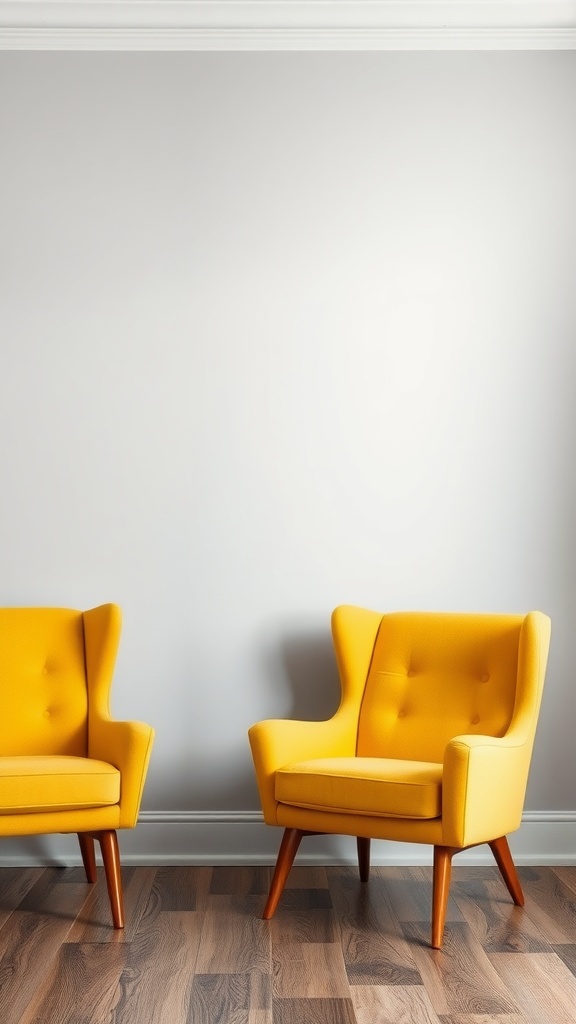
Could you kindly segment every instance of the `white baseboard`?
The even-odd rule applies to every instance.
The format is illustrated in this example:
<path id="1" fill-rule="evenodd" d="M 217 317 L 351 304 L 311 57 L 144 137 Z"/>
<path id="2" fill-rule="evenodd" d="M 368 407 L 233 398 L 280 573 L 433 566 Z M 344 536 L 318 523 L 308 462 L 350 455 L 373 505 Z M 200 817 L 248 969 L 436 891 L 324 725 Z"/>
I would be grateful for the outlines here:
<path id="1" fill-rule="evenodd" d="M 119 833 L 122 861 L 126 865 L 253 865 L 274 864 L 282 831 L 264 825 L 260 812 L 252 811 L 159 812 L 149 811 L 142 814 L 137 828 Z M 571 811 L 526 812 L 521 828 L 509 838 L 515 862 L 520 865 L 576 865 L 576 812 Z M 1 839 L 0 844 L 0 866 L 75 865 L 81 863 L 77 842 L 74 836 L 57 835 Z M 355 839 L 339 836 L 307 837 L 297 857 L 300 864 L 344 864 L 356 862 Z M 418 845 L 373 841 L 371 861 L 375 865 L 414 865 L 431 863 L 431 848 Z M 492 854 L 484 845 L 459 855 L 456 864 L 493 864 Z"/>

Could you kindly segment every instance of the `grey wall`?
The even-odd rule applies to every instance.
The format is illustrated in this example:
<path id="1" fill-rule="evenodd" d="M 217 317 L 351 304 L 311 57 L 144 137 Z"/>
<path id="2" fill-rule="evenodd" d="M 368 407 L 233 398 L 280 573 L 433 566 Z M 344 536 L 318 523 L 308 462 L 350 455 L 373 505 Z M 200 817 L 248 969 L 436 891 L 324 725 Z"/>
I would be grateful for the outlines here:
<path id="1" fill-rule="evenodd" d="M 5 53 L 0 56 L 1 237 L 0 444 L 0 600 L 6 604 L 60 604 L 85 608 L 110 599 L 123 605 L 125 626 L 115 685 L 114 712 L 154 722 L 158 734 L 144 805 L 148 812 L 250 810 L 258 806 L 245 730 L 264 716 L 322 717 L 334 710 L 339 696 L 329 637 L 329 612 L 340 602 L 376 608 L 523 611 L 537 607 L 552 615 L 554 634 L 548 682 L 527 804 L 532 811 L 576 810 L 574 758 L 575 483 L 576 53 L 125 54 Z"/>

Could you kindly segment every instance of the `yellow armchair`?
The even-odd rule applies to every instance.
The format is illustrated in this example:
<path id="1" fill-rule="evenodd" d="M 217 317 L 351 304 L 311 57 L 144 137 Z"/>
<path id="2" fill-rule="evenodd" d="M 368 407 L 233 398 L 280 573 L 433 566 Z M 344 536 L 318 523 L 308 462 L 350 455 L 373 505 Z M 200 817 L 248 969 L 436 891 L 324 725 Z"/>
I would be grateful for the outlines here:
<path id="1" fill-rule="evenodd" d="M 343 605 L 332 614 L 332 631 L 342 690 L 341 706 L 331 720 L 320 722 L 269 720 L 253 725 L 249 734 L 265 822 L 285 828 L 264 916 L 268 920 L 275 910 L 303 835 L 343 833 L 357 837 L 361 881 L 368 880 L 371 838 L 433 845 L 432 947 L 441 947 L 453 854 L 472 846 L 488 842 L 515 904 L 523 905 L 523 894 L 505 837 L 520 825 L 550 640 L 550 618 L 537 611 L 524 616 L 428 613 L 383 614 Z"/>
<path id="2" fill-rule="evenodd" d="M 121 611 L 112 603 L 85 612 L 58 608 L 0 608 L 0 837 L 77 832 L 88 882 L 96 882 L 95 839 L 100 843 L 115 929 L 124 927 L 124 917 L 119 855 L 116 829 L 135 827 L 154 736 L 153 728 L 142 723 L 114 721 L 109 714 L 109 696 L 121 629 Z"/>

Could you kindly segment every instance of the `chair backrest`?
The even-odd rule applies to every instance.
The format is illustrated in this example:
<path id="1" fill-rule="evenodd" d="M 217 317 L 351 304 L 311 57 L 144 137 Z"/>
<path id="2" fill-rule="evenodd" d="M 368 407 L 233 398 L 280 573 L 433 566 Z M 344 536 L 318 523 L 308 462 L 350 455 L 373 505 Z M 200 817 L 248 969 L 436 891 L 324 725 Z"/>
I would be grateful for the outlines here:
<path id="1" fill-rule="evenodd" d="M 87 729 L 88 697 L 86 676 L 83 617 L 82 611 L 54 608 L 0 608 L 0 756 L 63 754 L 85 756 L 87 749 Z"/>
<path id="2" fill-rule="evenodd" d="M 430 613 L 396 613 L 383 616 L 376 637 L 360 710 L 357 743 L 357 755 L 412 759 L 442 763 L 445 745 L 455 736 L 465 734 L 504 735 L 510 726 L 516 703 L 522 616 Z"/>

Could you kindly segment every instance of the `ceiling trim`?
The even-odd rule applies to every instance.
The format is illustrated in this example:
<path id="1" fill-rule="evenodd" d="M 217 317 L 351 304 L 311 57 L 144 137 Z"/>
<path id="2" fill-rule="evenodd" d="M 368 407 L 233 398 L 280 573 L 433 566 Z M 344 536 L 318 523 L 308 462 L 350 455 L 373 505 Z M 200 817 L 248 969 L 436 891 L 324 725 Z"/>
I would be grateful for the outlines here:
<path id="1" fill-rule="evenodd" d="M 33 50 L 491 50 L 576 49 L 576 0 L 386 0 L 0 0 L 0 49 Z"/>

